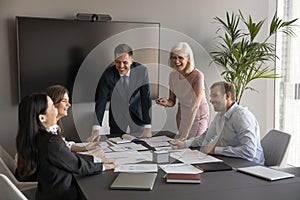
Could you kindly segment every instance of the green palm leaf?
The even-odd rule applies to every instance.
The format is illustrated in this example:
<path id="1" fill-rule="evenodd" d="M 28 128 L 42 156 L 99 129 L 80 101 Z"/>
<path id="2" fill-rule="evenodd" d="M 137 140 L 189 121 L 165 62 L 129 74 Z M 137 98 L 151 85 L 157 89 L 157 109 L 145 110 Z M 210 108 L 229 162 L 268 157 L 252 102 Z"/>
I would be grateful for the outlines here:
<path id="1" fill-rule="evenodd" d="M 219 25 L 216 34 L 221 32 L 224 34 L 217 37 L 220 41 L 215 51 L 210 52 L 212 57 L 212 61 L 223 68 L 221 75 L 225 80 L 234 84 L 236 88 L 236 92 L 237 102 L 240 103 L 243 94 L 246 90 L 257 91 L 253 88 L 248 86 L 249 83 L 256 79 L 265 78 L 280 78 L 281 76 L 275 73 L 275 68 L 268 64 L 275 61 L 277 57 L 274 44 L 268 42 L 268 39 L 277 32 L 281 32 L 290 36 L 294 36 L 293 26 L 298 19 L 294 19 L 289 21 L 284 21 L 278 18 L 276 12 L 272 19 L 269 30 L 269 34 L 263 42 L 256 41 L 256 37 L 260 33 L 265 22 L 265 20 L 261 20 L 257 22 L 254 22 L 250 14 L 246 19 L 239 9 L 239 14 L 231 13 L 226 12 L 226 19 L 224 20 L 218 17 L 213 18 Z M 241 28 L 244 24 L 245 29 Z"/>

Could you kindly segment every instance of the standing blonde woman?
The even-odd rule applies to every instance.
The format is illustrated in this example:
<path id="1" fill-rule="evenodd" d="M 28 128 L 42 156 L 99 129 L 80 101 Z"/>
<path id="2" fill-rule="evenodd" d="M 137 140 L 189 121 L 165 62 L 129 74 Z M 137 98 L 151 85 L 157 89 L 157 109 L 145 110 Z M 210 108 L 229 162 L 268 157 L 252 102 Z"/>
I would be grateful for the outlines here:
<path id="1" fill-rule="evenodd" d="M 160 98 L 156 99 L 156 103 L 163 106 L 168 107 L 173 107 L 176 103 L 176 97 L 178 100 L 178 109 L 176 117 L 176 120 L 179 132 L 179 139 L 184 140 L 188 138 L 195 137 L 200 135 L 206 130 L 208 126 L 209 114 L 209 110 L 205 94 L 204 76 L 202 72 L 198 70 L 195 66 L 193 53 L 191 48 L 188 43 L 184 42 L 180 42 L 171 49 L 169 64 L 175 70 L 171 72 L 169 76 L 169 98 Z"/>

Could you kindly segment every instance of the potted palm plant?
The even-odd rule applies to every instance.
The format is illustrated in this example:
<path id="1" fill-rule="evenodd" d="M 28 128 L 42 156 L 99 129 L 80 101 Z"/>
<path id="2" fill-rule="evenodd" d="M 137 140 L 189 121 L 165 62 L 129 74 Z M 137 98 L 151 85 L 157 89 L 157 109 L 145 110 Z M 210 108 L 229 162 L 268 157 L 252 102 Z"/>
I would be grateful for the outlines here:
<path id="1" fill-rule="evenodd" d="M 239 14 L 232 13 L 231 15 L 226 11 L 226 21 L 216 16 L 214 19 L 220 26 L 217 28 L 217 33 L 223 32 L 218 36 L 220 42 L 215 51 L 210 52 L 212 57 L 212 61 L 223 68 L 221 75 L 225 80 L 234 84 L 236 88 L 236 102 L 240 103 L 242 96 L 246 90 L 256 90 L 248 85 L 252 81 L 261 78 L 277 78 L 281 76 L 275 73 L 275 67 L 271 65 L 274 64 L 276 58 L 277 58 L 274 44 L 269 41 L 270 37 L 279 31 L 290 36 L 296 35 L 293 30 L 294 22 L 298 19 L 294 19 L 289 21 L 284 21 L 278 18 L 276 12 L 269 26 L 269 35 L 262 41 L 257 41 L 256 38 L 261 30 L 265 20 L 262 20 L 256 23 L 252 19 L 251 15 L 246 19 L 239 9 Z"/>

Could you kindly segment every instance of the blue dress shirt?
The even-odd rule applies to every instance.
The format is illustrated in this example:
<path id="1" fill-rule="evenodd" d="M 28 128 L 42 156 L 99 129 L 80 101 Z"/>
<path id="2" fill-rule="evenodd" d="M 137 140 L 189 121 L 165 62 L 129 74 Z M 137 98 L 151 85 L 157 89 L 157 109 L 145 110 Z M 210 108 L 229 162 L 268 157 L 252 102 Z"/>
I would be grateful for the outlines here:
<path id="1" fill-rule="evenodd" d="M 259 125 L 254 115 L 246 108 L 234 103 L 224 115 L 217 114 L 206 132 L 200 136 L 186 141 L 186 146 L 203 146 L 210 142 L 216 142 L 215 150 L 215 154 L 243 158 L 254 162 L 258 164 L 264 164 L 264 156 L 262 147 L 260 141 L 260 132 Z"/>

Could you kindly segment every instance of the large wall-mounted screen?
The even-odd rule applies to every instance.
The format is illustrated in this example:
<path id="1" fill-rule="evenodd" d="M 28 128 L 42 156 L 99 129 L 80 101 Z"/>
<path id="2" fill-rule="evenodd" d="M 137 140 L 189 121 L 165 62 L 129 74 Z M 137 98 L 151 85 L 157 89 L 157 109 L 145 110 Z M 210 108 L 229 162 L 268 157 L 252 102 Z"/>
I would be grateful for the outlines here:
<path id="1" fill-rule="evenodd" d="M 99 21 L 94 22 L 86 21 L 44 18 L 24 17 L 16 17 L 17 33 L 18 67 L 19 89 L 19 100 L 30 93 L 43 91 L 47 87 L 54 84 L 60 84 L 65 86 L 71 92 L 70 96 L 73 103 L 89 102 L 93 102 L 97 85 L 102 73 L 114 60 L 113 50 L 118 44 L 125 43 L 132 47 L 134 51 L 134 59 L 148 67 L 150 86 L 150 92 L 153 99 L 158 96 L 158 77 L 159 55 L 159 32 L 160 24 L 149 22 L 134 22 L 112 21 L 105 22 Z"/>

